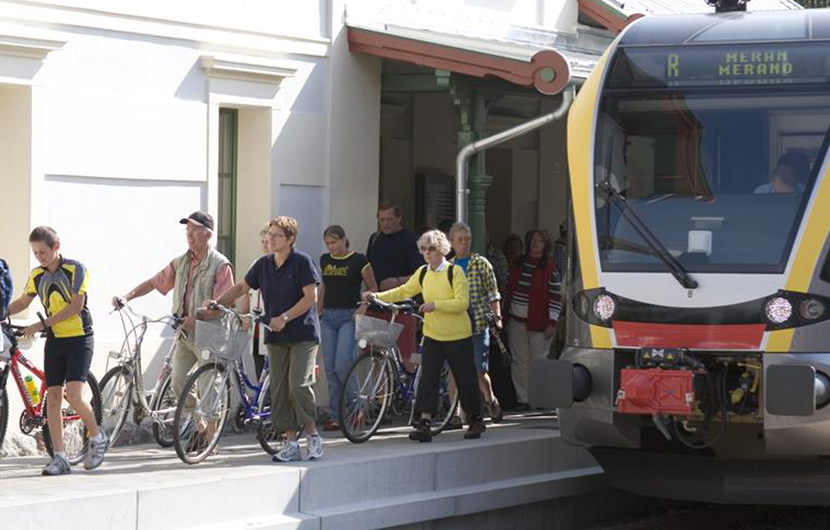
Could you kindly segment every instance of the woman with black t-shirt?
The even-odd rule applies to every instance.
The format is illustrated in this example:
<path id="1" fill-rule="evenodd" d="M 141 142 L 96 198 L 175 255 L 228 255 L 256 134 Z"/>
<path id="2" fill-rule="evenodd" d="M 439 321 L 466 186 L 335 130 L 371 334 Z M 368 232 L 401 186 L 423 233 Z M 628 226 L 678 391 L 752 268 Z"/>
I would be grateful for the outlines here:
<path id="1" fill-rule="evenodd" d="M 321 316 L 321 340 L 328 384 L 331 413 L 331 419 L 323 428 L 328 431 L 339 430 L 339 403 L 342 384 L 353 361 L 356 348 L 354 314 L 360 301 L 361 285 L 364 280 L 369 291 L 377 291 L 376 281 L 370 264 L 363 254 L 348 251 L 349 243 L 343 228 L 338 225 L 332 225 L 325 230 L 323 236 L 329 252 L 321 256 L 320 261 L 323 283 L 320 290 L 320 302 L 318 306 Z"/>

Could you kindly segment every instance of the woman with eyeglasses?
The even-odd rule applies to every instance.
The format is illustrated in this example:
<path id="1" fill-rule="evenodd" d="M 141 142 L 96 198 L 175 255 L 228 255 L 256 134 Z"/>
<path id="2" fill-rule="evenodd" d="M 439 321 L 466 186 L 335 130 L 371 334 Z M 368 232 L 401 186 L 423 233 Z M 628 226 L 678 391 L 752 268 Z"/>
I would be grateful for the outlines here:
<path id="1" fill-rule="evenodd" d="M 276 463 L 303 460 L 298 440 L 298 432 L 306 434 L 307 458 L 313 460 L 323 458 L 322 440 L 316 428 L 316 409 L 314 392 L 316 355 L 320 337 L 320 327 L 316 307 L 320 278 L 311 256 L 294 248 L 298 233 L 297 219 L 286 216 L 278 216 L 270 221 L 268 235 L 271 253 L 257 260 L 242 280 L 232 287 L 215 301 L 222 305 L 228 305 L 251 289 L 260 289 L 263 298 L 264 315 L 270 323 L 265 340 L 268 351 L 270 368 L 271 420 L 276 431 L 285 433 L 287 442 L 273 458 Z"/>
<path id="2" fill-rule="evenodd" d="M 424 315 L 424 342 L 421 380 L 415 407 L 420 413 L 421 419 L 409 436 L 412 441 L 430 442 L 432 437 L 430 429 L 431 418 L 437 408 L 441 370 L 445 361 L 449 364 L 458 389 L 462 406 L 469 418 L 469 427 L 464 435 L 464 439 L 477 439 L 486 430 L 481 415 L 481 405 L 473 353 L 472 328 L 468 313 L 469 299 L 468 284 L 462 268 L 449 263 L 445 257 L 452 249 L 445 234 L 438 230 L 429 230 L 418 239 L 418 246 L 427 264 L 419 268 L 404 285 L 379 293 L 364 293 L 363 298 L 370 300 L 376 297 L 384 302 L 397 302 L 422 294 L 424 302 L 419 309 Z"/>

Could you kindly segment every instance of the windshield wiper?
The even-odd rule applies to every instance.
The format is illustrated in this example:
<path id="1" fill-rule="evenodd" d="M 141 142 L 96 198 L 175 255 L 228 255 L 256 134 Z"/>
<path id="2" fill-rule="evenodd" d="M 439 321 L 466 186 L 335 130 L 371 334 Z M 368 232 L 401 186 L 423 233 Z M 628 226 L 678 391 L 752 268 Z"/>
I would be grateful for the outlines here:
<path id="1" fill-rule="evenodd" d="M 620 195 L 610 183 L 610 179 L 606 179 L 598 185 L 599 190 L 619 209 L 621 213 L 654 252 L 657 257 L 666 265 L 673 276 L 684 288 L 695 289 L 699 286 L 698 282 L 692 278 L 682 265 L 665 247 L 627 203 L 625 198 Z"/>

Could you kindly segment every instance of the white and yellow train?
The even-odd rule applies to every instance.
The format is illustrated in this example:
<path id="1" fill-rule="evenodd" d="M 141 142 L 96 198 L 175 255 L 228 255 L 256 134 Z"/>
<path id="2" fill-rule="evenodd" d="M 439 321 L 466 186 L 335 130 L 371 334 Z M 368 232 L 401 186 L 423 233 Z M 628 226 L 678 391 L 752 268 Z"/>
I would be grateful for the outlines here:
<path id="1" fill-rule="evenodd" d="M 830 165 L 830 10 L 805 10 L 780 13 L 731 13 L 643 18 L 630 25 L 614 43 L 580 91 L 569 113 L 568 142 L 572 201 L 569 269 L 566 276 L 568 303 L 566 348 L 544 373 L 553 404 L 558 407 L 562 434 L 568 441 L 589 446 L 615 486 L 646 494 L 723 502 L 830 503 L 830 279 Z"/>

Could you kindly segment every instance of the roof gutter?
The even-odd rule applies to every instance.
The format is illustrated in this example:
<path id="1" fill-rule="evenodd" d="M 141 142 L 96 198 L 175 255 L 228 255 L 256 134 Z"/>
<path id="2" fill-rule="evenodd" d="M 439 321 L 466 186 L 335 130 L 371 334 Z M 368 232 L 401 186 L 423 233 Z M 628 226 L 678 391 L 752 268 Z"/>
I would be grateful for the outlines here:
<path id="1" fill-rule="evenodd" d="M 563 92 L 563 98 L 559 108 L 555 111 L 486 138 L 468 144 L 459 151 L 456 162 L 457 169 L 456 176 L 456 221 L 467 222 L 467 198 L 469 191 L 467 187 L 468 174 L 468 160 L 472 155 L 486 150 L 492 147 L 528 133 L 560 119 L 567 111 L 574 97 L 575 87 L 571 86 Z"/>

